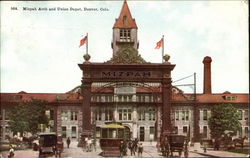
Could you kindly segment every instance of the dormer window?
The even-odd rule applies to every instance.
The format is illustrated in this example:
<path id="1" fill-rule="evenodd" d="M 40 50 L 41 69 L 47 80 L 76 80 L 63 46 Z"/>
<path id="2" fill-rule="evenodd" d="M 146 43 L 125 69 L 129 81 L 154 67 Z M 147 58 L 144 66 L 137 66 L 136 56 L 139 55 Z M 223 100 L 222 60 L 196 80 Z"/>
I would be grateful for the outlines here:
<path id="1" fill-rule="evenodd" d="M 130 41 L 131 37 L 131 30 L 129 29 L 120 29 L 120 41 Z"/>
<path id="2" fill-rule="evenodd" d="M 126 25 L 127 23 L 127 16 L 123 16 L 123 24 Z"/>
<path id="3" fill-rule="evenodd" d="M 228 100 L 236 100 L 236 96 L 225 96 L 225 99 Z"/>

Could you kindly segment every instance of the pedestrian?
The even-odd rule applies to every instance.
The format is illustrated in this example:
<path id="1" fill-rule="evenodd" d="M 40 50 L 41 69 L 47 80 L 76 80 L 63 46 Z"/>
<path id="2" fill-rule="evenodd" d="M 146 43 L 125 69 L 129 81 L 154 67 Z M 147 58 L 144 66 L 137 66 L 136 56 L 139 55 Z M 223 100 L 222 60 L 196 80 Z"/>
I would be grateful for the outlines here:
<path id="1" fill-rule="evenodd" d="M 69 146 L 71 142 L 70 137 L 68 137 L 67 140 L 67 146 L 69 149 Z"/>
<path id="2" fill-rule="evenodd" d="M 141 156 L 142 157 L 143 150 L 143 146 L 141 142 L 138 147 L 138 157 Z"/>
<path id="3" fill-rule="evenodd" d="M 129 140 L 128 145 L 129 151 L 130 149 L 131 157 L 133 153 L 133 145 L 132 140 Z"/>
<path id="4" fill-rule="evenodd" d="M 123 146 L 124 144 L 122 140 L 119 147 L 120 153 L 120 157 L 124 156 L 123 155 L 123 149 L 124 147 Z"/>
<path id="5" fill-rule="evenodd" d="M 11 144 L 10 147 L 8 158 L 14 158 L 14 149 Z"/>
<path id="6" fill-rule="evenodd" d="M 125 140 L 123 144 L 123 155 L 126 156 L 127 156 L 127 146 L 128 144 L 126 140 Z"/>
<path id="7" fill-rule="evenodd" d="M 88 138 L 87 141 L 87 152 L 91 152 L 92 150 L 92 142 L 91 138 Z"/>
<path id="8" fill-rule="evenodd" d="M 132 143 L 132 150 L 131 155 L 135 155 L 135 152 L 137 144 L 135 140 L 133 140 Z"/>
<path id="9" fill-rule="evenodd" d="M 135 140 L 135 152 L 137 152 L 138 147 L 138 143 L 139 141 L 137 137 Z"/>

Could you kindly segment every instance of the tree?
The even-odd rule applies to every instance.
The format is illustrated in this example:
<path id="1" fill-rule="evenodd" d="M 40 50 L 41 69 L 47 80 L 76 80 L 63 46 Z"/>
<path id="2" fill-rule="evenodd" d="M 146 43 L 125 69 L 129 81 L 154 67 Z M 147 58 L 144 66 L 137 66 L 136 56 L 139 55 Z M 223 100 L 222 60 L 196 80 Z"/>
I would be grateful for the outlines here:
<path id="1" fill-rule="evenodd" d="M 231 104 L 227 104 L 223 103 L 225 104 L 221 104 L 214 106 L 211 110 L 211 116 L 209 119 L 209 120 L 208 124 L 211 131 L 211 134 L 212 138 L 218 138 L 225 134 L 225 131 L 232 131 L 234 135 L 235 135 L 240 128 L 241 126 L 241 124 L 238 119 L 239 117 L 237 111 L 237 109 Z"/>
<path id="2" fill-rule="evenodd" d="M 10 130 L 16 133 L 16 132 L 20 132 L 22 136 L 24 132 L 29 132 L 33 134 L 37 133 L 39 130 L 39 124 L 43 124 L 46 126 L 48 126 L 49 120 L 45 113 L 45 112 L 47 108 L 47 102 L 42 100 L 36 100 L 34 99 L 30 101 L 21 102 L 16 106 L 11 109 L 9 113 L 9 117 L 10 121 L 9 122 Z"/>

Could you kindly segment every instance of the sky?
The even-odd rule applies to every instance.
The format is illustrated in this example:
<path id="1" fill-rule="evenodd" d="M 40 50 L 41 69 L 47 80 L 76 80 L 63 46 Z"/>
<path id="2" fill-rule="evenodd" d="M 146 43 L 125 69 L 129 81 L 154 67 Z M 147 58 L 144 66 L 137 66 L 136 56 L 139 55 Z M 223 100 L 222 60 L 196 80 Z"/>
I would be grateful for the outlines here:
<path id="1" fill-rule="evenodd" d="M 30 93 L 64 93 L 81 84 L 82 73 L 78 65 L 84 61 L 83 56 L 86 53 L 85 46 L 79 47 L 80 40 L 88 33 L 88 49 L 91 57 L 90 62 L 104 62 L 108 60 L 112 57 L 111 41 L 112 39 L 112 30 L 115 20 L 119 16 L 123 1 L 52 1 L 30 2 L 18 1 L 14 2 L 6 1 L 1 1 L 1 86 L 0 91 L 6 93 L 16 93 L 22 91 Z M 174 82 L 180 79 L 196 73 L 196 81 L 197 93 L 203 93 L 203 58 L 209 55 L 212 59 L 211 67 L 212 77 L 212 93 L 222 93 L 226 91 L 233 93 L 249 93 L 249 59 L 248 14 L 248 4 L 244 1 L 158 1 L 133 1 L 127 0 L 133 18 L 135 18 L 138 27 L 139 51 L 140 55 L 148 62 L 155 63 L 161 63 L 161 50 L 154 49 L 163 34 L 165 42 L 164 47 L 165 53 L 171 56 L 169 61 L 176 65 L 172 73 L 173 85 L 193 84 L 193 76 L 178 82 Z M 82 11 L 68 11 L 58 10 L 58 7 L 63 8 L 82 8 Z M 186 93 L 193 93 L 193 87 L 179 86 Z M 84 11 L 84 8 L 97 8 L 97 11 Z M 36 8 L 36 10 L 24 10 L 23 7 L 32 8 Z M 40 8 L 47 8 L 47 10 L 37 10 Z M 57 10 L 48 10 L 53 7 Z"/>

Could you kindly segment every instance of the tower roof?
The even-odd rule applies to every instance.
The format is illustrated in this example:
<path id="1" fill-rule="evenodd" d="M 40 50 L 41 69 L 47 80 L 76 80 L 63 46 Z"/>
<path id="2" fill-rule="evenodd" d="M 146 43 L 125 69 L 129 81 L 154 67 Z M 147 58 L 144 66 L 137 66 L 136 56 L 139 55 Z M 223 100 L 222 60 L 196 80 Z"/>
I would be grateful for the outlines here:
<path id="1" fill-rule="evenodd" d="M 127 0 L 124 0 L 122 8 L 118 19 L 115 20 L 115 24 L 114 24 L 113 28 L 137 28 L 137 26 L 135 21 L 136 20 L 132 18 L 128 5 L 126 1 Z"/>

